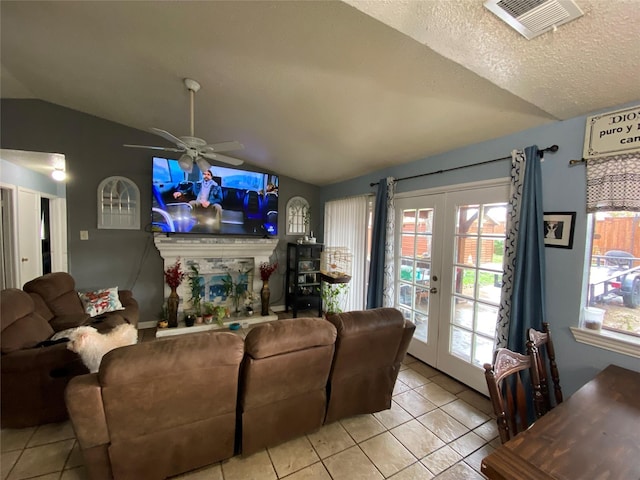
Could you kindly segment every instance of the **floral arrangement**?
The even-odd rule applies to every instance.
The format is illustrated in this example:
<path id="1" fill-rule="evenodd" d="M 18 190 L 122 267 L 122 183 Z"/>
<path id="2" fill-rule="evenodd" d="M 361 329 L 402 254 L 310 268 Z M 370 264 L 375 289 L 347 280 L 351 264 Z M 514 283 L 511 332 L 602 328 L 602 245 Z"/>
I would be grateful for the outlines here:
<path id="1" fill-rule="evenodd" d="M 177 259 L 175 263 L 171 266 L 166 269 L 164 273 L 166 282 L 169 287 L 173 289 L 177 288 L 181 283 L 186 276 L 186 273 L 181 270 L 181 266 L 180 259 Z"/>
<path id="2" fill-rule="evenodd" d="M 271 264 L 267 262 L 262 262 L 260 265 L 260 272 L 261 280 L 264 282 L 268 281 L 273 272 L 277 269 L 278 264 L 277 263 L 273 264 Z"/>
<path id="3" fill-rule="evenodd" d="M 254 304 L 253 303 L 259 300 L 259 296 L 255 294 L 255 293 L 251 291 L 246 291 L 245 294 L 244 304 L 246 307 L 250 307 Z"/>

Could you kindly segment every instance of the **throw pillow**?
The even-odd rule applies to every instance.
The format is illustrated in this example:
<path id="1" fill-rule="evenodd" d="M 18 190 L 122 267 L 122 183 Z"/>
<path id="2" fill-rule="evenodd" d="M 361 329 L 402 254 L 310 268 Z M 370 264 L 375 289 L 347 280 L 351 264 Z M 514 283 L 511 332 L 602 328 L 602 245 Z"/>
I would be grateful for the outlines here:
<path id="1" fill-rule="evenodd" d="M 105 313 L 124 309 L 119 299 L 118 292 L 118 287 L 111 287 L 113 288 L 102 289 L 90 292 L 79 293 L 80 298 L 84 307 L 86 313 L 90 315 L 90 317 L 95 317 Z"/>

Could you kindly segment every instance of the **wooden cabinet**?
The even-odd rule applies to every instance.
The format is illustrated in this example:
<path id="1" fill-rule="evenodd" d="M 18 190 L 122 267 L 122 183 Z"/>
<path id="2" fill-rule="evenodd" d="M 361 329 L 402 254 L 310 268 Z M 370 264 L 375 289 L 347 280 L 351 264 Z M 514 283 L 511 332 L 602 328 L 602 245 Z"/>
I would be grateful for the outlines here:
<path id="1" fill-rule="evenodd" d="M 322 316 L 322 306 L 321 287 L 320 268 L 321 254 L 323 250 L 323 244 L 307 244 L 289 243 L 287 249 L 286 294 L 285 304 L 287 313 L 292 308 L 294 318 L 296 318 L 298 310 L 318 309 L 318 316 Z"/>

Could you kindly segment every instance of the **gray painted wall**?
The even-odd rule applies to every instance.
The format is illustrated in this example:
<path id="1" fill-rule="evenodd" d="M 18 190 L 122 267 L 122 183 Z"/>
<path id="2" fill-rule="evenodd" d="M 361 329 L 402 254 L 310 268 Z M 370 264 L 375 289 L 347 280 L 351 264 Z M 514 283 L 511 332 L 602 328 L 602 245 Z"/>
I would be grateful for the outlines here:
<path id="1" fill-rule="evenodd" d="M 585 166 L 568 167 L 569 160 L 582 158 L 586 116 L 580 116 L 566 121 L 556 122 L 508 136 L 422 159 L 400 167 L 390 168 L 323 188 L 321 194 L 321 201 L 377 191 L 368 184 L 387 176 L 400 178 L 508 156 L 513 149 L 536 144 L 541 149 L 557 143 L 560 148 L 556 154 L 546 154 L 542 165 L 544 211 L 576 211 L 577 215 L 573 249 L 568 249 L 546 248 L 547 319 L 551 325 L 563 389 L 566 394 L 571 394 L 609 364 L 614 364 L 640 371 L 639 359 L 582 344 L 575 341 L 568 327 L 578 325 L 579 317 L 583 302 L 582 274 L 585 260 L 587 218 L 585 207 L 586 197 Z M 398 182 L 396 192 L 405 192 L 509 176 L 510 161 L 506 160 L 481 166 L 404 181 Z M 614 106 L 603 111 L 609 111 L 624 107 Z"/>
<path id="2" fill-rule="evenodd" d="M 141 196 L 141 226 L 149 224 L 151 207 L 151 160 L 153 152 L 122 147 L 124 143 L 154 145 L 164 141 L 155 135 L 66 108 L 38 100 L 2 99 L 0 105 L 1 125 L 0 136 L 2 148 L 64 154 L 66 158 L 66 170 L 69 178 L 66 184 L 68 227 L 68 247 L 69 271 L 73 276 L 79 289 L 114 286 L 132 290 L 141 307 L 141 321 L 155 321 L 163 303 L 163 262 L 153 243 L 153 234 L 144 230 L 97 230 L 97 186 L 105 178 L 111 176 L 123 176 L 132 180 L 139 187 Z M 273 259 L 279 261 L 280 267 L 270 281 L 272 305 L 284 305 L 284 282 L 286 243 L 298 238 L 285 236 L 285 206 L 290 197 L 299 195 L 308 199 L 314 212 L 320 211 L 318 187 L 280 175 L 279 198 L 280 211 L 278 244 Z M 79 230 L 89 230 L 89 241 L 80 241 Z M 242 168 L 261 170 L 247 164 Z"/>

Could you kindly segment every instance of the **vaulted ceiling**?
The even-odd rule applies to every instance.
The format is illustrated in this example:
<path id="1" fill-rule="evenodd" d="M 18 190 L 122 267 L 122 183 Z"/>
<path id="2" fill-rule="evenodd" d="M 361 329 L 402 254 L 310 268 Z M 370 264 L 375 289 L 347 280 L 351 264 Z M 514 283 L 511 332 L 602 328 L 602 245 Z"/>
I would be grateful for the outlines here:
<path id="1" fill-rule="evenodd" d="M 195 96 L 195 135 L 212 143 L 238 139 L 246 148 L 229 153 L 247 163 L 320 186 L 541 125 L 640 99 L 640 3 L 636 0 L 575 0 L 586 15 L 529 41 L 483 7 L 483 0 L 430 0 L 348 1 L 237 1 L 173 2 L 165 1 L 1 2 L 0 92 L 3 98 L 37 98 L 140 129 L 156 127 L 180 136 L 189 134 L 189 95 L 182 82 L 185 77 L 196 79 L 203 87 Z M 171 146 L 166 140 L 157 136 L 157 145 Z M 136 138 L 126 138 L 121 143 L 135 143 Z"/>

